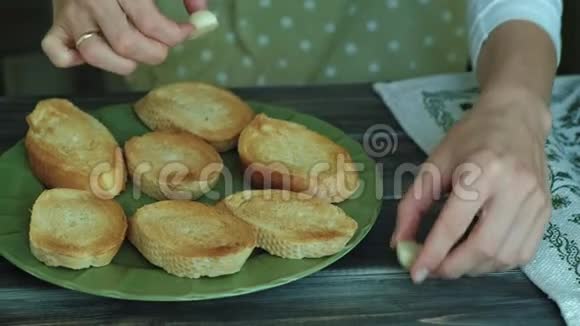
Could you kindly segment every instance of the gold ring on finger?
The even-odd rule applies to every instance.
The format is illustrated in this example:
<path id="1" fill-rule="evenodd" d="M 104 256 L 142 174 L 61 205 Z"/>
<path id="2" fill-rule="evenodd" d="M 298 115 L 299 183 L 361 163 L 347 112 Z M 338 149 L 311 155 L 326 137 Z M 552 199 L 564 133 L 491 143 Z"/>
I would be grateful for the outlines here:
<path id="1" fill-rule="evenodd" d="M 83 34 L 77 39 L 76 44 L 76 48 L 79 48 L 81 44 L 88 40 L 89 39 L 100 34 L 100 32 L 96 31 L 92 31 Z"/>

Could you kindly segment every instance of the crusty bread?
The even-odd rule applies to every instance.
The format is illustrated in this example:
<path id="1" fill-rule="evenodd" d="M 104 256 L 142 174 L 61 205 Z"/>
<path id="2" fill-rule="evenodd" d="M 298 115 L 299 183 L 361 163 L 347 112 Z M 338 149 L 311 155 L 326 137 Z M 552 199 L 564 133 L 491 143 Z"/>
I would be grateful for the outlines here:
<path id="1" fill-rule="evenodd" d="M 131 175 L 134 186 L 138 186 L 144 193 L 158 200 L 171 199 L 187 200 L 196 199 L 209 191 L 218 182 L 223 166 L 223 162 L 219 154 L 213 147 L 194 135 L 185 132 L 171 131 L 156 131 L 140 136 L 131 138 L 125 145 L 125 152 L 128 169 Z"/>
<path id="2" fill-rule="evenodd" d="M 235 273 L 239 271 L 256 246 L 257 236 L 256 230 L 250 225 L 226 211 L 217 209 L 198 202 L 184 201 L 161 201 L 140 208 L 129 221 L 129 239 L 148 261 L 169 273 L 180 277 L 197 278 L 204 276 L 212 277 Z"/>
<path id="3" fill-rule="evenodd" d="M 177 130 L 189 132 L 205 140 L 222 153 L 235 147 L 238 138 L 241 131 L 251 120 L 254 114 L 251 108 L 239 98 L 230 92 L 207 84 L 191 82 L 182 82 L 160 87 L 153 90 L 135 104 L 135 110 L 140 119 L 150 128 L 154 130 Z"/>
<path id="4" fill-rule="evenodd" d="M 357 222 L 346 214 L 342 209 L 327 202 L 316 198 L 308 198 L 302 194 L 281 190 L 247 190 L 227 197 L 217 205 L 221 209 L 226 208 L 236 216 L 253 225 L 258 231 L 258 246 L 273 255 L 291 259 L 316 258 L 332 255 L 342 250 L 354 234 L 358 226 Z"/>
<path id="5" fill-rule="evenodd" d="M 39 102 L 34 111 L 26 118 L 29 128 L 25 141 L 30 166 L 32 171 L 43 184 L 50 188 L 68 188 L 91 191 L 95 195 L 104 199 L 110 199 L 117 195 L 124 189 L 126 181 L 126 174 L 122 152 L 116 141 L 107 128 L 92 116 L 82 111 L 69 101 L 61 99 L 47 99 Z"/>
<path id="6" fill-rule="evenodd" d="M 331 140 L 296 123 L 271 118 L 259 113 L 254 119 L 243 131 L 239 140 L 238 149 L 241 160 L 246 169 L 246 176 L 249 175 L 255 187 L 281 189 L 306 193 L 336 203 L 348 199 L 359 187 L 359 177 L 348 151 Z"/>
<path id="7" fill-rule="evenodd" d="M 75 270 L 108 265 L 117 253 L 124 240 L 127 228 L 127 221 L 123 209 L 116 201 L 99 199 L 89 192 L 75 189 L 51 189 L 43 192 L 34 203 L 30 222 L 29 239 L 31 252 L 39 260 L 49 266 L 70 268 Z"/>

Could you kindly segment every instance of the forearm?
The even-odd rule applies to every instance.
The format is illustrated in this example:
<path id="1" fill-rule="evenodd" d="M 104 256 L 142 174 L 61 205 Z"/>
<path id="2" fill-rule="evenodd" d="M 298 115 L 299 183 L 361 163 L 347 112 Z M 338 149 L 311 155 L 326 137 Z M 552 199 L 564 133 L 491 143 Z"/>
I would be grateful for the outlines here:
<path id="1" fill-rule="evenodd" d="M 511 107 L 527 108 L 537 108 L 521 112 L 512 112 L 515 119 L 525 119 L 534 125 L 533 129 L 543 129 L 547 134 L 551 123 L 549 108 L 552 86 L 561 51 L 561 19 L 563 8 L 563 0 L 469 0 L 467 14 L 468 21 L 471 59 L 481 86 L 480 107 L 509 109 Z"/>
<path id="2" fill-rule="evenodd" d="M 557 55 L 554 44 L 548 34 L 535 24 L 525 21 L 511 21 L 496 27 L 482 47 L 477 63 L 477 75 L 482 93 L 495 93 L 507 90 L 518 92 L 540 97 L 548 104 L 557 67 Z"/>
<path id="3" fill-rule="evenodd" d="M 519 121 L 514 123 L 524 124 L 537 131 L 540 137 L 545 138 L 550 132 L 552 119 L 549 105 L 553 83 L 557 66 L 557 56 L 554 44 L 548 35 L 540 28 L 532 23 L 523 21 L 511 21 L 497 27 L 490 35 L 482 47 L 477 62 L 476 69 L 481 91 L 479 108 L 490 110 L 517 110 L 505 115 L 506 119 L 511 118 Z"/>

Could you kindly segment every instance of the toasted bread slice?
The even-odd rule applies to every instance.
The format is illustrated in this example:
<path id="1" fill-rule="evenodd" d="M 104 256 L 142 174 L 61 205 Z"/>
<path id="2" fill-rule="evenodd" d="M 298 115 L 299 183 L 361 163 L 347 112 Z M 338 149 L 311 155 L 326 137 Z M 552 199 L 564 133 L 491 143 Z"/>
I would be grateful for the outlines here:
<path id="1" fill-rule="evenodd" d="M 291 259 L 316 258 L 332 255 L 342 250 L 354 234 L 358 226 L 357 222 L 346 214 L 342 209 L 318 198 L 312 198 L 301 194 L 283 190 L 252 190 L 237 193 L 227 197 L 217 205 L 221 209 L 226 208 L 236 216 L 253 225 L 258 231 L 258 246 L 273 255 Z"/>
<path id="2" fill-rule="evenodd" d="M 243 131 L 239 140 L 238 149 L 241 160 L 246 169 L 246 175 L 249 175 L 255 187 L 281 189 L 307 193 L 332 202 L 341 202 L 349 198 L 359 187 L 359 177 L 348 151 L 331 140 L 301 125 L 292 122 L 270 118 L 263 114 L 259 114 Z"/>
<path id="3" fill-rule="evenodd" d="M 197 278 L 205 276 L 213 277 L 239 272 L 256 245 L 257 237 L 257 231 L 250 225 L 226 211 L 217 209 L 198 202 L 184 201 L 162 201 L 141 207 L 130 220 L 129 239 L 148 261 L 169 273 L 180 277 Z"/>
<path id="4" fill-rule="evenodd" d="M 51 189 L 43 192 L 34 203 L 30 222 L 29 239 L 31 252 L 39 260 L 48 266 L 63 267 L 75 270 L 108 265 L 117 253 L 124 240 L 127 228 L 127 222 L 125 214 L 121 206 L 115 200 L 103 200 L 86 191 L 73 189 Z"/>
<path id="5" fill-rule="evenodd" d="M 163 131 L 156 131 L 140 136 L 131 138 L 125 145 L 125 152 L 128 169 L 135 187 L 139 187 L 146 194 L 158 200 L 170 199 L 177 200 L 189 200 L 196 199 L 209 191 L 218 182 L 223 166 L 223 162 L 218 152 L 210 145 L 201 139 L 191 134 L 185 132 Z"/>
<path id="6" fill-rule="evenodd" d="M 104 199 L 110 199 L 117 195 L 124 189 L 126 181 L 126 172 L 122 152 L 115 139 L 106 127 L 93 117 L 82 111 L 69 101 L 60 99 L 41 100 L 33 112 L 27 116 L 28 130 L 25 141 L 29 161 L 32 171 L 43 184 L 50 188 L 68 188 L 91 191 L 97 196 Z"/>
<path id="7" fill-rule="evenodd" d="M 251 120 L 254 114 L 251 108 L 239 98 L 230 92 L 207 84 L 191 82 L 169 84 L 153 90 L 135 104 L 135 111 L 142 121 L 150 128 L 154 130 L 177 130 L 189 132 L 205 140 L 213 146 L 220 152 L 224 152 L 234 148 L 241 131 Z"/>

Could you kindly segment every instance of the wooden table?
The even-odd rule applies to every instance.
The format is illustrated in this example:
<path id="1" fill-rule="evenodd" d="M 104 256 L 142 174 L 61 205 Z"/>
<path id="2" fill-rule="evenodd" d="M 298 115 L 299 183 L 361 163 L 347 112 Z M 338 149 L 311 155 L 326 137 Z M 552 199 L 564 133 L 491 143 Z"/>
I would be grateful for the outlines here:
<path id="1" fill-rule="evenodd" d="M 396 130 L 398 147 L 395 153 L 376 160 L 383 166 L 384 182 L 384 204 L 378 222 L 364 241 L 346 257 L 319 273 L 290 284 L 262 292 L 238 297 L 204 302 L 160 303 L 122 301 L 97 297 L 67 290 L 42 282 L 13 267 L 0 257 L 0 324 L 66 324 L 77 325 L 86 323 L 105 324 L 113 323 L 134 324 L 170 322 L 240 325 L 294 325 L 339 325 L 436 324 L 471 325 L 563 325 L 556 305 L 551 301 L 519 271 L 515 271 L 453 281 L 430 280 L 420 286 L 413 286 L 407 273 L 399 267 L 393 252 L 388 249 L 387 242 L 393 228 L 399 194 L 394 192 L 393 175 L 396 166 L 403 163 L 420 164 L 426 157 L 402 130 L 368 85 L 352 85 L 304 88 L 285 87 L 281 88 L 243 89 L 236 91 L 246 99 L 282 105 L 319 117 L 344 130 L 356 140 L 361 141 L 366 129 L 377 123 L 386 123 Z M 25 114 L 32 110 L 37 99 L 18 99 L 0 98 L 0 150 L 6 149 L 24 135 L 26 128 L 24 120 Z M 139 94 L 101 98 L 72 99 L 81 107 L 91 109 L 107 104 L 135 100 Z M 436 213 L 436 208 L 428 217 L 423 229 L 423 235 Z"/>

